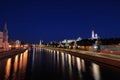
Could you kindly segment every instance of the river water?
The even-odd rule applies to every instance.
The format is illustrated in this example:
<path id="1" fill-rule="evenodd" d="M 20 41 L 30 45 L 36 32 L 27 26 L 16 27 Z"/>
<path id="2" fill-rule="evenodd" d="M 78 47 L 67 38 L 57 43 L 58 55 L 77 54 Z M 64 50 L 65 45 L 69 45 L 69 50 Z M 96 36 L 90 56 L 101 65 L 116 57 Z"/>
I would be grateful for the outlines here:
<path id="1" fill-rule="evenodd" d="M 100 63 L 93 62 L 86 59 L 83 59 L 79 57 L 72 55 L 71 54 L 58 51 L 49 50 L 38 48 L 32 48 L 34 49 L 27 50 L 23 53 L 17 55 L 10 58 L 1 59 L 0 62 L 0 80 L 120 80 L 120 69 L 104 64 Z"/>

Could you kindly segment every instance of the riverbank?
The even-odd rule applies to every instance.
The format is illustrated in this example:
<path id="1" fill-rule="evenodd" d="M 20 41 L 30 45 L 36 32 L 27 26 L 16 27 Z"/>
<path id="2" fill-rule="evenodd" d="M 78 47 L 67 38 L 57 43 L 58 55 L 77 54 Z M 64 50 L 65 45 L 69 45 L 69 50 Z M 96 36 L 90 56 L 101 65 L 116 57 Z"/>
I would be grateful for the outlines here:
<path id="1" fill-rule="evenodd" d="M 4 59 L 3 58 L 15 56 L 17 54 L 22 53 L 27 49 L 14 49 L 12 50 L 0 52 L 0 59 Z"/>
<path id="2" fill-rule="evenodd" d="M 102 50 L 99 52 L 108 54 L 119 55 L 120 57 L 120 51 L 116 51 L 108 50 Z"/>
<path id="3" fill-rule="evenodd" d="M 91 60 L 95 62 L 98 62 L 110 65 L 116 67 L 120 68 L 120 56 L 118 55 L 108 54 L 97 52 L 87 51 L 74 49 L 70 49 L 56 48 L 46 47 L 44 48 L 54 50 L 66 52 L 72 54 L 70 55 L 74 55 L 85 59 Z"/>

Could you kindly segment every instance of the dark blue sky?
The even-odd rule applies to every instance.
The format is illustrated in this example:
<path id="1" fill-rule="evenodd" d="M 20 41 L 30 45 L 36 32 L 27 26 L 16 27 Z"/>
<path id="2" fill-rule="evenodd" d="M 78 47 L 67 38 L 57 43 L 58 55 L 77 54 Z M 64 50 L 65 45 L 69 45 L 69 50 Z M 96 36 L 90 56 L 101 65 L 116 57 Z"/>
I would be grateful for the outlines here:
<path id="1" fill-rule="evenodd" d="M 22 41 L 29 42 L 39 42 L 39 40 L 43 40 L 47 42 L 52 41 L 60 41 L 66 38 L 71 39 L 73 39 L 79 37 L 79 36 L 83 38 L 90 38 L 91 36 L 91 30 L 94 29 L 96 33 L 97 32 L 99 36 L 103 38 L 120 37 L 120 1 L 118 0 L 76 0 L 78 1 L 74 0 L 73 1 L 69 0 L 65 1 L 61 0 L 54 0 L 56 1 L 50 0 L 42 0 L 44 1 L 38 0 L 0 0 L 0 30 L 1 30 L 5 21 L 7 22 L 9 33 L 9 39 L 18 39 Z"/>

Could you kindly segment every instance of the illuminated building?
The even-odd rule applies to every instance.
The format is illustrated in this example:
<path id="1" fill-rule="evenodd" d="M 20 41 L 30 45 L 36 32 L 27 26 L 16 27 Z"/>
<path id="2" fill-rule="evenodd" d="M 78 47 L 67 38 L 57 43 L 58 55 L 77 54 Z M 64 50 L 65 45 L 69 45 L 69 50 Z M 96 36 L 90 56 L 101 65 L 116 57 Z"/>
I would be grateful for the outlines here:
<path id="1" fill-rule="evenodd" d="M 21 47 L 21 41 L 20 40 L 16 40 L 14 41 L 10 41 L 9 44 L 10 49 L 17 49 Z"/>
<path id="2" fill-rule="evenodd" d="M 65 46 L 71 48 L 71 47 L 76 48 L 77 46 L 77 41 L 81 41 L 82 39 L 83 38 L 79 37 L 76 39 L 64 39 L 61 43 L 65 44 Z M 69 45 L 73 42 L 74 43 L 73 46 Z"/>
<path id="3" fill-rule="evenodd" d="M 65 39 L 61 42 L 63 43 L 67 43 L 70 44 L 68 43 L 79 41 L 83 39 L 80 37 L 79 36 L 76 40 L 74 39 Z"/>
<path id="4" fill-rule="evenodd" d="M 92 30 L 92 35 L 91 39 L 98 39 L 99 38 L 97 33 L 94 33 L 94 30 Z"/>
<path id="5" fill-rule="evenodd" d="M 0 49 L 6 51 L 10 50 L 9 49 L 8 36 L 7 24 L 5 23 L 4 25 L 3 32 L 0 32 Z"/>
<path id="6" fill-rule="evenodd" d="M 0 32 L 0 48 L 4 47 L 3 46 L 3 32 Z"/>
<path id="7" fill-rule="evenodd" d="M 16 40 L 15 45 L 16 48 L 20 48 L 21 44 L 20 40 Z"/>

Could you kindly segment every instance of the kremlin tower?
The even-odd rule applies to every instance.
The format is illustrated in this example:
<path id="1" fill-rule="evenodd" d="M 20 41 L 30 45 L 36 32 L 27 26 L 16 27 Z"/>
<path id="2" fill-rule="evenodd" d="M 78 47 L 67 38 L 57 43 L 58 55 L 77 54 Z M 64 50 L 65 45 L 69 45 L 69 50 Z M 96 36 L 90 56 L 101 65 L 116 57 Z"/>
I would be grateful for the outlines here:
<path id="1" fill-rule="evenodd" d="M 5 22 L 3 30 L 3 47 L 4 51 L 8 51 L 9 49 L 8 36 L 7 24 Z"/>

